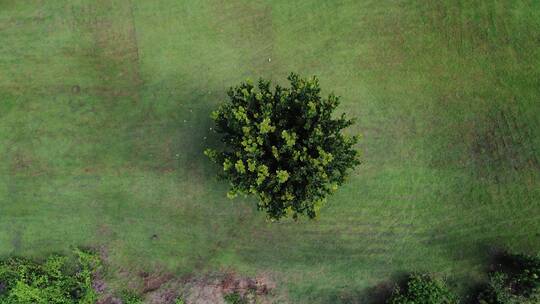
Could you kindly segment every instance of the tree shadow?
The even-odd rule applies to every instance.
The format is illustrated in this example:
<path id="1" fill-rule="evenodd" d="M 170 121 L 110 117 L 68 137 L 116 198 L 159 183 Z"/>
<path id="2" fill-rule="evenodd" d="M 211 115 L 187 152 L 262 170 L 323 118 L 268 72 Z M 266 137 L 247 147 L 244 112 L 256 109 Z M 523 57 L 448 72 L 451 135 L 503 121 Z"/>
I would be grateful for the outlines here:
<path id="1" fill-rule="evenodd" d="M 167 100 L 157 100 L 141 110 L 140 114 L 129 135 L 133 149 L 132 158 L 148 169 L 153 169 L 165 171 L 200 168 L 208 167 L 203 152 L 206 147 L 215 145 L 219 143 L 219 139 L 213 131 L 213 122 L 210 117 L 210 113 L 215 109 L 216 105 L 212 100 L 219 100 L 218 96 L 205 94 L 206 90 L 199 92 L 193 91 L 190 95 L 182 96 L 172 96 L 166 95 Z"/>
<path id="2" fill-rule="evenodd" d="M 386 303 L 391 296 L 394 289 L 396 285 L 396 281 L 389 279 L 365 290 L 365 299 L 366 299 L 364 303 L 369 304 L 382 304 Z M 397 280 L 399 286 L 404 279 L 405 281 L 406 274 L 401 274 Z"/>
<path id="3" fill-rule="evenodd" d="M 463 303 L 468 304 L 478 304 L 478 297 L 481 292 L 485 291 L 488 286 L 488 279 L 489 275 L 498 272 L 502 272 L 511 277 L 520 271 L 520 256 L 511 253 L 511 251 L 507 248 L 498 244 L 494 245 L 484 245 L 486 258 L 486 262 L 484 266 L 485 280 L 478 282 L 473 282 L 466 290 L 466 295 L 463 300 Z"/>
<path id="4" fill-rule="evenodd" d="M 410 274 L 405 272 L 394 273 L 390 278 L 370 287 L 361 290 L 359 289 L 344 290 L 339 291 L 333 290 L 331 292 L 323 291 L 317 296 L 318 299 L 322 299 L 321 303 L 330 304 L 385 304 L 390 298 L 396 286 L 401 286 L 405 284 Z"/>

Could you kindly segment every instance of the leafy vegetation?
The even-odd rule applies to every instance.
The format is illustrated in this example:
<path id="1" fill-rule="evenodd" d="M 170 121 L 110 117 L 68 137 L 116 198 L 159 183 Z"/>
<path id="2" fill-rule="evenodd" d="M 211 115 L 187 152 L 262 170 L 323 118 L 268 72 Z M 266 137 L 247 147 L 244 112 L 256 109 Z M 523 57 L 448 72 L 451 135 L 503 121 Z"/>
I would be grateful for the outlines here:
<path id="1" fill-rule="evenodd" d="M 523 303 L 523 299 L 513 294 L 511 288 L 507 286 L 506 282 L 507 278 L 503 273 L 497 272 L 490 276 L 489 281 L 485 288 L 478 296 L 478 304 L 514 304 Z"/>
<path id="2" fill-rule="evenodd" d="M 523 254 L 512 254 L 507 257 L 510 261 L 509 269 L 507 272 L 508 277 L 507 284 L 514 290 L 516 294 L 521 295 L 525 297 L 529 297 L 540 292 L 540 256 L 535 256 Z"/>
<path id="3" fill-rule="evenodd" d="M 240 193 L 256 195 L 259 199 L 258 208 L 265 211 L 271 219 L 279 219 L 286 216 L 296 217 L 303 215 L 314 218 L 328 195 L 342 185 L 350 169 L 359 164 L 354 146 L 358 138 L 345 136 L 342 131 L 353 124 L 353 120 L 346 119 L 344 114 L 335 119 L 332 115 L 340 102 L 338 97 L 332 94 L 322 99 L 318 78 L 314 77 L 310 79 L 301 78 L 296 74 L 291 74 L 288 78 L 290 85 L 289 89 L 277 85 L 273 91 L 269 82 L 261 79 L 256 87 L 248 81 L 228 90 L 229 100 L 211 115 L 216 124 L 216 131 L 223 136 L 222 140 L 226 147 L 223 151 L 208 150 L 204 151 L 209 157 L 223 168 L 221 176 L 230 181 L 232 187 L 228 196 L 233 197 Z"/>
<path id="4" fill-rule="evenodd" d="M 292 304 L 368 303 L 361 292 L 385 275 L 408 269 L 425 269 L 441 275 L 477 278 L 482 275 L 478 264 L 484 256 L 477 243 L 495 241 L 502 246 L 539 251 L 540 154 L 540 1 L 488 0 L 356 1 L 286 0 L 177 1 L 82 0 L 16 1 L 0 1 L 0 255 L 45 256 L 51 252 L 67 251 L 74 243 L 82 246 L 105 245 L 116 269 L 151 269 L 158 263 L 168 271 L 197 272 L 201 267 L 216 269 L 231 268 L 253 273 L 272 271 L 286 280 L 282 283 Z M 278 81 L 291 70 L 320 77 L 323 90 L 332 89 L 343 98 L 338 110 L 360 119 L 349 131 L 364 135 L 359 149 L 365 153 L 361 174 L 354 175 L 330 198 L 319 221 L 270 224 L 244 200 L 227 201 L 223 196 L 226 185 L 211 178 L 216 169 L 201 152 L 211 144 L 209 111 L 225 100 L 227 87 L 259 76 Z M 456 292 L 465 293 L 465 282 L 456 287 Z"/>
<path id="5" fill-rule="evenodd" d="M 70 265 L 68 258 L 55 255 L 50 257 L 42 263 L 33 262 L 29 260 L 17 258 L 11 258 L 0 263 L 0 283 L 2 287 L 0 294 L 0 303 L 11 304 L 92 304 L 97 301 L 97 295 L 92 286 L 92 273 L 101 265 L 98 257 L 90 253 L 76 249 L 75 253 L 77 258 L 74 265 Z"/>
<path id="6" fill-rule="evenodd" d="M 456 297 L 448 288 L 443 281 L 434 278 L 425 274 L 414 274 L 407 280 L 406 284 L 403 288 L 397 287 L 387 303 L 390 304 L 453 304 L 457 303 Z"/>
<path id="7" fill-rule="evenodd" d="M 490 275 L 490 279 L 485 289 L 478 296 L 479 303 L 484 304 L 503 304 L 526 303 L 536 303 L 540 302 L 540 257 L 523 254 L 508 254 L 503 257 L 503 264 L 499 265 L 498 269 Z"/>
<path id="8" fill-rule="evenodd" d="M 141 304 L 144 302 L 143 301 L 142 297 L 132 291 L 128 290 L 123 290 L 120 294 L 120 299 L 122 300 L 123 304 Z"/>
<path id="9" fill-rule="evenodd" d="M 224 296 L 224 299 L 227 304 L 246 304 L 248 303 L 247 300 L 242 297 L 239 293 L 235 292 L 233 293 L 231 293 Z"/>
<path id="10" fill-rule="evenodd" d="M 184 300 L 181 298 L 177 298 L 174 303 L 175 304 L 185 304 Z"/>

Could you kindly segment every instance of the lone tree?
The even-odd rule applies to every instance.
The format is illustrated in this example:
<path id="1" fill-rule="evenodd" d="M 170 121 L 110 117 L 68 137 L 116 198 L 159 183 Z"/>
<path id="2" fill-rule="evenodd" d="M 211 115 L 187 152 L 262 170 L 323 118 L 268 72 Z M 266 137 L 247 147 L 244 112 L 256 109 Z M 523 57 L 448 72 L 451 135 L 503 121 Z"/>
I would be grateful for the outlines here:
<path id="1" fill-rule="evenodd" d="M 289 89 L 278 85 L 272 90 L 270 81 L 260 80 L 257 87 L 248 81 L 228 90 L 228 100 L 212 113 L 216 126 L 215 131 L 221 134 L 225 148 L 219 151 L 208 149 L 204 153 L 223 168 L 222 177 L 230 181 L 231 189 L 227 195 L 231 198 L 239 194 L 252 194 L 258 197 L 258 209 L 265 210 L 270 219 L 277 220 L 284 217 L 291 216 L 296 219 L 299 215 L 306 215 L 313 219 L 328 195 L 344 182 L 349 170 L 359 164 L 358 153 L 353 147 L 357 142 L 357 137 L 343 135 L 342 130 L 352 125 L 354 120 L 346 119 L 344 114 L 336 118 L 332 115 L 339 103 L 339 97 L 332 94 L 325 98 L 321 97 L 319 83 L 317 78 L 304 79 L 293 73 L 288 78 L 290 85 Z"/>

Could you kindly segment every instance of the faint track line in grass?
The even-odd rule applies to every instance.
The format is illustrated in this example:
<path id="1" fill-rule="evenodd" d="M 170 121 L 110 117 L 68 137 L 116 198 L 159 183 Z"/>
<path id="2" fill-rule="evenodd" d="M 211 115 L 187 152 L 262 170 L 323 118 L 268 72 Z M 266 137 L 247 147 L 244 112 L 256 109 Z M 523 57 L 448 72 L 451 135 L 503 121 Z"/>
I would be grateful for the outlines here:
<path id="1" fill-rule="evenodd" d="M 136 26 L 134 14 L 134 9 L 133 0 L 126 0 L 129 4 L 129 11 L 131 23 L 130 34 L 135 47 L 135 56 L 136 54 L 135 62 L 136 66 L 137 64 L 136 73 L 136 79 L 138 83 L 142 83 L 142 78 L 140 72 L 140 57 L 139 42 L 138 42 Z"/>
<path id="2" fill-rule="evenodd" d="M 480 230 L 480 231 L 485 229 L 488 227 L 495 227 L 508 226 L 504 224 L 507 224 L 517 222 L 518 220 L 513 219 L 509 220 L 499 221 L 495 224 L 492 222 L 484 223 L 477 225 L 471 225 L 466 228 L 458 229 L 447 229 L 456 235 L 472 234 L 472 232 Z M 436 241 L 443 240 L 452 234 L 447 233 L 440 236 L 434 237 L 427 237 L 420 242 L 432 243 Z M 520 218 L 518 223 L 522 224 L 526 222 L 538 223 L 540 219 L 540 215 L 534 216 L 526 219 Z M 459 241 L 459 243 L 469 241 L 469 239 L 463 241 Z M 500 236 L 501 234 L 496 235 Z"/>
<path id="3" fill-rule="evenodd" d="M 102 84 L 100 92 L 111 100 L 120 97 L 128 97 L 135 103 L 140 100 L 139 88 L 142 83 L 139 65 L 140 61 L 137 35 L 133 13 L 133 3 L 129 0 L 114 1 L 110 0 L 100 0 L 92 4 L 79 7 L 71 7 L 74 18 L 73 26 L 85 34 L 91 35 L 94 44 L 87 54 L 93 56 L 94 65 L 98 72 Z"/>

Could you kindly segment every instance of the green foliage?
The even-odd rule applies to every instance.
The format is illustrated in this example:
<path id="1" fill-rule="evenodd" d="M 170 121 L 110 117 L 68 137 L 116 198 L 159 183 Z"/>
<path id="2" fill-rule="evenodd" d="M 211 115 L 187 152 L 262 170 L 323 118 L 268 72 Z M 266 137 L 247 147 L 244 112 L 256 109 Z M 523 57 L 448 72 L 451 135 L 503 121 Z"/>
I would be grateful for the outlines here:
<path id="1" fill-rule="evenodd" d="M 99 265 L 99 259 L 94 255 L 80 250 L 76 250 L 77 260 L 75 263 L 75 269 L 69 265 L 67 257 L 54 255 L 50 257 L 43 263 L 36 263 L 25 259 L 13 258 L 0 262 L 0 282 L 3 288 L 0 294 L 0 303 L 9 304 L 69 304 L 74 303 L 86 304 L 95 303 L 97 300 L 97 295 L 92 287 L 92 280 L 91 276 L 93 272 Z"/>
<path id="2" fill-rule="evenodd" d="M 447 287 L 444 282 L 433 278 L 427 275 L 423 275 L 415 274 L 410 277 L 406 283 L 406 286 L 402 289 L 398 287 L 395 290 L 393 294 L 387 303 L 390 304 L 452 304 L 458 302 L 455 296 Z"/>
<path id="3" fill-rule="evenodd" d="M 175 304 L 185 304 L 184 300 L 181 298 L 177 298 L 174 303 Z"/>
<path id="4" fill-rule="evenodd" d="M 478 304 L 517 304 L 522 302 L 520 298 L 512 294 L 512 290 L 506 285 L 507 277 L 505 274 L 500 272 L 496 272 L 491 276 L 488 284 L 485 289 L 479 294 L 478 299 Z"/>
<path id="5" fill-rule="evenodd" d="M 92 285 L 92 276 L 96 271 L 100 270 L 102 266 L 100 258 L 97 254 L 81 250 L 76 248 L 74 252 L 77 258 L 78 270 L 75 274 L 76 280 L 80 283 L 81 289 L 85 291 L 82 295 L 79 301 L 80 304 L 92 304 L 96 302 L 98 296 Z"/>
<path id="6" fill-rule="evenodd" d="M 357 138 L 345 136 L 341 131 L 351 125 L 353 121 L 345 118 L 344 114 L 336 118 L 332 115 L 340 102 L 337 96 L 331 95 L 326 98 L 321 97 L 318 78 L 304 79 L 293 73 L 288 78 L 290 85 L 289 89 L 277 85 L 273 91 L 268 81 L 260 80 L 257 87 L 248 82 L 228 90 L 229 100 L 211 114 L 216 124 L 216 131 L 222 135 L 226 148 L 222 151 L 207 149 L 204 153 L 223 168 L 222 177 L 230 181 L 232 189 L 227 196 L 232 197 L 239 193 L 256 195 L 259 199 L 258 208 L 265 211 L 271 219 L 278 219 L 290 215 L 295 218 L 302 214 L 314 219 L 328 195 L 344 182 L 349 170 L 359 164 L 357 152 L 353 147 L 357 142 Z"/>
<path id="7" fill-rule="evenodd" d="M 479 294 L 478 298 L 479 304 L 506 304 L 529 303 L 540 303 L 540 258 L 536 256 L 531 256 L 523 254 L 509 254 L 503 258 L 505 262 L 499 270 L 490 275 L 490 280 L 485 289 Z"/>
<path id="8" fill-rule="evenodd" d="M 515 254 L 509 256 L 511 263 L 508 275 L 509 277 L 509 284 L 516 294 L 526 297 L 530 297 L 540 291 L 540 257 L 523 254 Z"/>
<path id="9" fill-rule="evenodd" d="M 246 304 L 248 303 L 247 300 L 242 297 L 239 293 L 235 292 L 235 293 L 228 294 L 224 296 L 224 299 L 227 304 Z"/>
<path id="10" fill-rule="evenodd" d="M 124 290 L 120 293 L 120 297 L 123 303 L 126 304 L 141 304 L 143 303 L 143 299 L 137 294 L 129 290 Z"/>

